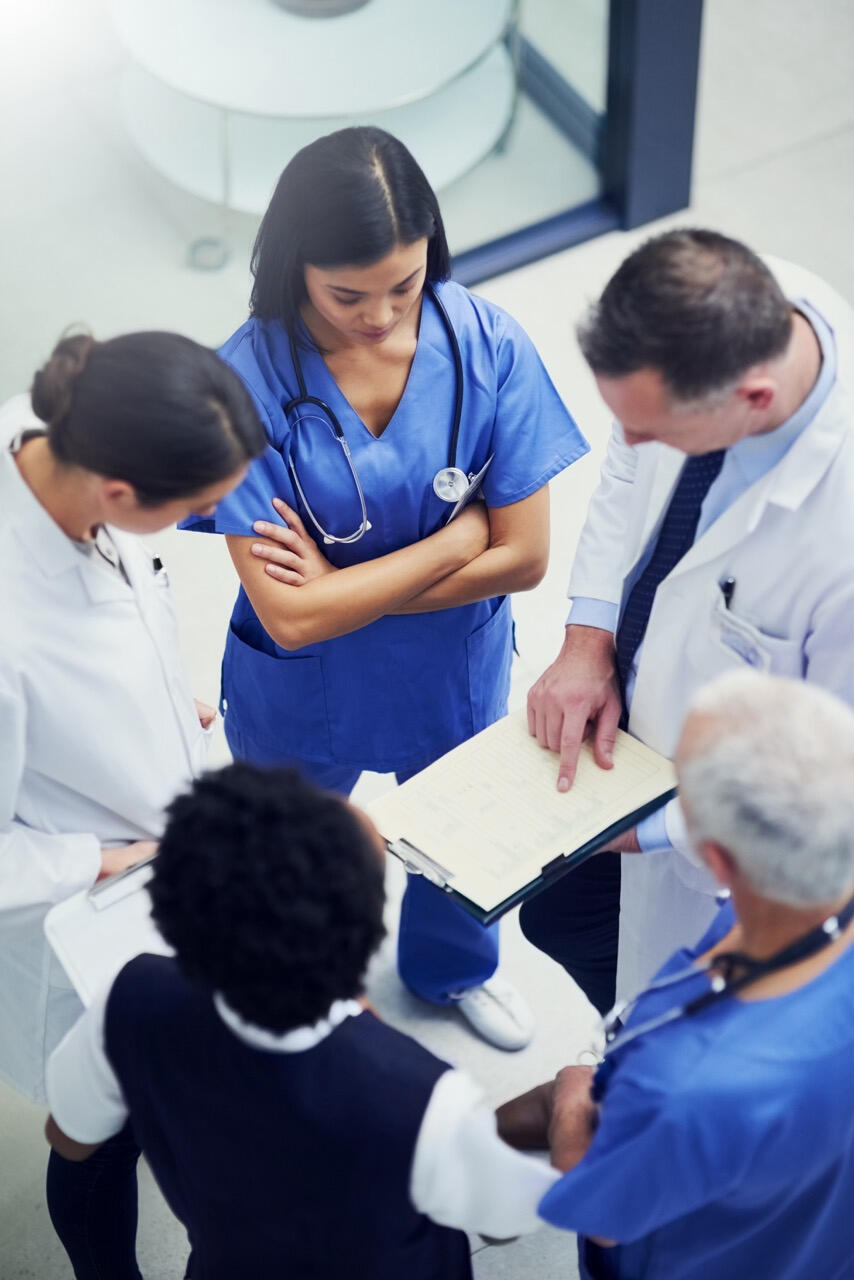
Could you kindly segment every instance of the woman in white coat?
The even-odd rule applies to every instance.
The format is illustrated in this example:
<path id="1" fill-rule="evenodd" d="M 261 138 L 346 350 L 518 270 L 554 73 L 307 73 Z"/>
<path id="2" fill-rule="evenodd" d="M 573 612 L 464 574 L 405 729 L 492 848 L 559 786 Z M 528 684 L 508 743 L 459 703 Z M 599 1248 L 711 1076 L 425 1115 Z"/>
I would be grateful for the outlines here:
<path id="1" fill-rule="evenodd" d="M 209 510 L 243 478 L 249 461 L 264 447 L 265 437 L 244 384 L 212 352 L 176 334 L 140 332 L 99 343 L 84 335 L 63 338 L 32 384 L 32 417 L 19 400 L 0 415 L 16 434 L 0 455 L 0 860 L 0 1077 L 34 1101 L 43 1101 L 43 1062 L 82 1009 L 70 983 L 44 942 L 43 917 L 51 905 L 150 854 L 162 829 L 165 807 L 203 766 L 207 723 L 214 715 L 194 703 L 182 666 L 165 571 L 133 535 L 152 533 L 203 507 Z M 80 1187 L 77 1169 L 60 1159 L 51 1161 L 48 1184 L 52 1217 L 79 1277 L 139 1275 L 100 1234 L 99 1223 L 123 1218 L 102 1194 L 119 1185 L 107 1155 L 97 1186 Z M 76 1240 L 69 1242 L 63 1220 L 73 1221 Z M 124 1157 L 132 1172 L 135 1156 L 129 1147 Z"/>

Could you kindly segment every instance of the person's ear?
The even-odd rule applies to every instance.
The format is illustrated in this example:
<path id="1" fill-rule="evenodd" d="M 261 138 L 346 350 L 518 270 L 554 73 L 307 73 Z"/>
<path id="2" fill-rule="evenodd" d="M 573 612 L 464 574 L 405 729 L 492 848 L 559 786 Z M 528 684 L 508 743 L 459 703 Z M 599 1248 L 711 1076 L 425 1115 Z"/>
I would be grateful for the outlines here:
<path id="1" fill-rule="evenodd" d="M 126 513 L 138 507 L 138 500 L 134 487 L 126 481 L 106 477 L 101 479 L 101 496 L 106 507 Z"/>
<path id="2" fill-rule="evenodd" d="M 766 376 L 756 376 L 745 380 L 736 390 L 736 394 L 742 401 L 746 408 L 755 413 L 765 413 L 770 409 L 775 397 L 777 388 L 773 379 Z"/>
<path id="3" fill-rule="evenodd" d="M 723 888 L 730 889 L 737 875 L 737 868 L 731 854 L 720 845 L 712 841 L 704 841 L 700 846 L 699 851 L 704 862 L 715 879 Z"/>

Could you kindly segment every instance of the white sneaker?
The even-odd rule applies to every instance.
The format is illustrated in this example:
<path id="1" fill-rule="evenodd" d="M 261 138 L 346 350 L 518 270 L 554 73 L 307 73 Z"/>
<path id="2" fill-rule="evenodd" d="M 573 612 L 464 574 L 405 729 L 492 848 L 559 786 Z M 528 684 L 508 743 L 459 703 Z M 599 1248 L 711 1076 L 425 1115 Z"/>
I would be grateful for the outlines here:
<path id="1" fill-rule="evenodd" d="M 496 974 L 483 984 L 463 991 L 452 998 L 462 1014 L 483 1039 L 500 1049 L 511 1051 L 524 1048 L 532 1039 L 534 1028 L 533 1016 L 522 996 L 514 986 Z"/>

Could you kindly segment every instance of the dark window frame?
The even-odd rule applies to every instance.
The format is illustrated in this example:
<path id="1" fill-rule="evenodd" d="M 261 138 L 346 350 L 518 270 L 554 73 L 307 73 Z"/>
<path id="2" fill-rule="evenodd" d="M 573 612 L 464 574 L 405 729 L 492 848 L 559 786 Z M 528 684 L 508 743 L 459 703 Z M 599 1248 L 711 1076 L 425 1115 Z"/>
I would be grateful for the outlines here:
<path id="1" fill-rule="evenodd" d="M 521 88 L 600 168 L 603 192 L 595 199 L 455 256 L 454 277 L 470 285 L 617 229 L 630 229 L 686 207 L 690 202 L 693 145 L 703 0 L 611 0 L 609 10 L 607 109 L 601 116 L 523 36 L 516 41 Z"/>

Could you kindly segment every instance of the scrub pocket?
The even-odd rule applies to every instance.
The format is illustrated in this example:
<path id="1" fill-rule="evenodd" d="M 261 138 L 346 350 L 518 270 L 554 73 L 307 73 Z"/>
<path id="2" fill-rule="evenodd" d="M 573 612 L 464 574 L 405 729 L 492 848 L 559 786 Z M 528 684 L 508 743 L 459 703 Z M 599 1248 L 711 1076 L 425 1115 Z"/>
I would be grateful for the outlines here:
<path id="1" fill-rule="evenodd" d="M 273 655 L 257 649 L 242 641 L 230 625 L 223 662 L 222 675 L 223 704 L 228 732 L 246 743 L 246 758 L 270 763 L 291 761 L 295 759 L 328 760 L 331 754 L 328 716 L 321 658 L 311 655 Z"/>
<path id="2" fill-rule="evenodd" d="M 480 627 L 467 637 L 466 644 L 473 731 L 477 733 L 505 715 L 507 711 L 513 650 L 513 629 L 509 597 L 505 597 L 496 612 Z"/>

